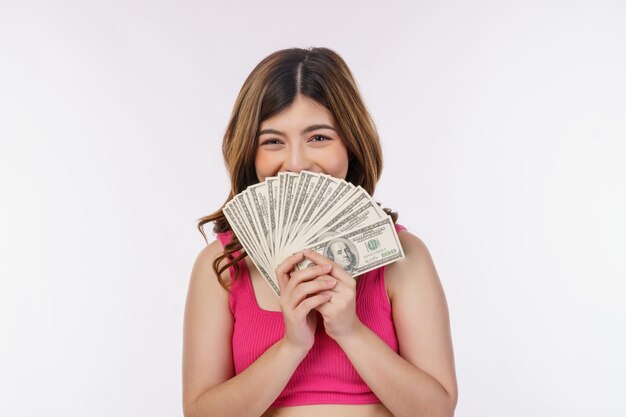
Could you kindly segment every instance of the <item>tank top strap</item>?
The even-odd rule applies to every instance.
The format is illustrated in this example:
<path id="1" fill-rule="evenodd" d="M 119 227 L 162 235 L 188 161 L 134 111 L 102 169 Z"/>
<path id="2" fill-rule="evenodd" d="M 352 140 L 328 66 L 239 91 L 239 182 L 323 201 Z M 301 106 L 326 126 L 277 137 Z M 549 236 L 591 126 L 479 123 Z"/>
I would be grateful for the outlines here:
<path id="1" fill-rule="evenodd" d="M 216 234 L 218 239 L 223 247 L 224 247 L 229 243 L 232 238 L 233 231 L 228 231 L 227 232 L 223 232 L 219 233 Z"/>
<path id="2" fill-rule="evenodd" d="M 407 230 L 408 229 L 404 226 L 396 223 L 397 224 L 394 224 L 396 232 L 399 232 L 403 230 Z"/>
<path id="3" fill-rule="evenodd" d="M 221 244 L 223 249 L 225 249 L 226 245 L 231 242 L 233 234 L 233 232 L 231 231 L 221 233 L 217 233 L 217 237 Z M 234 269 L 231 265 L 229 268 L 229 271 L 232 281 L 235 277 L 235 273 Z M 239 251 L 232 252 L 235 257 L 239 255 Z"/>
<path id="4" fill-rule="evenodd" d="M 254 294 L 249 275 L 249 272 L 245 260 L 241 260 L 239 263 L 239 274 L 237 277 L 233 266 L 229 266 L 229 273 L 231 278 L 230 293 L 230 303 L 231 311 L 234 315 L 238 303 L 250 304 L 251 299 L 250 296 L 254 297 Z M 223 248 L 232 241 L 233 231 L 228 231 L 223 233 L 217 233 L 217 237 Z M 235 257 L 239 255 L 241 251 L 232 252 Z"/>

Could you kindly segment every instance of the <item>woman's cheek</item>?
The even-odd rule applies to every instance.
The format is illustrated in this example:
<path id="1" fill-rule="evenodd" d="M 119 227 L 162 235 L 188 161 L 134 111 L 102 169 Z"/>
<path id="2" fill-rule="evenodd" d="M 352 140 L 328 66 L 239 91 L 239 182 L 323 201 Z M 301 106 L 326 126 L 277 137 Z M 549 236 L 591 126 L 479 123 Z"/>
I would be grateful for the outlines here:
<path id="1" fill-rule="evenodd" d="M 264 181 L 268 177 L 273 176 L 273 168 L 275 164 L 271 157 L 267 153 L 260 149 L 257 153 L 255 160 L 255 168 L 259 181 Z"/>
<path id="2" fill-rule="evenodd" d="M 347 174 L 349 163 L 347 152 L 343 149 L 335 150 L 334 155 L 327 157 L 327 169 L 334 177 L 341 178 L 345 178 Z"/>

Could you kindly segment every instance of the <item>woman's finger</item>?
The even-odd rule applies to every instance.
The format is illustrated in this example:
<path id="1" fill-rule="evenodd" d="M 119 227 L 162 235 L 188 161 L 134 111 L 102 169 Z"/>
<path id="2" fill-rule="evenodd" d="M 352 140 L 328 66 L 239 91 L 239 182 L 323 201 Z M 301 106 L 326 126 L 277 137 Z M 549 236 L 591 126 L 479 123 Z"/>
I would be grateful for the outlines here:
<path id="1" fill-rule="evenodd" d="M 327 274 L 330 271 L 331 267 L 330 265 L 316 265 L 300 270 L 294 271 L 289 274 L 289 281 L 287 285 L 288 291 L 292 291 L 296 286 L 305 281 L 309 281 L 319 276 Z"/>
<path id="2" fill-rule="evenodd" d="M 302 252 L 298 252 L 288 257 L 279 264 L 275 270 L 275 273 L 282 293 L 284 288 L 286 288 L 289 280 L 289 273 L 297 263 L 301 262 L 304 258 L 303 254 Z"/>
<path id="3" fill-rule="evenodd" d="M 321 314 L 325 321 L 335 307 L 333 305 L 333 298 L 336 298 L 336 292 L 333 290 L 329 290 L 320 293 L 319 295 L 328 294 L 328 300 L 314 308 Z"/>
<path id="4" fill-rule="evenodd" d="M 336 286 L 338 281 L 336 279 L 326 275 L 310 281 L 306 281 L 297 286 L 293 291 L 290 298 L 291 298 L 290 303 L 294 309 L 305 299 L 325 290 L 329 290 Z"/>
<path id="5" fill-rule="evenodd" d="M 300 303 L 295 310 L 300 317 L 304 317 L 312 310 L 327 302 L 332 296 L 330 292 L 324 292 L 307 298 Z"/>
<path id="6" fill-rule="evenodd" d="M 304 257 L 310 260 L 318 265 L 331 265 L 331 269 L 328 274 L 342 281 L 348 283 L 354 282 L 354 278 L 343 268 L 337 264 L 326 257 L 311 250 L 305 249 L 303 252 Z"/>

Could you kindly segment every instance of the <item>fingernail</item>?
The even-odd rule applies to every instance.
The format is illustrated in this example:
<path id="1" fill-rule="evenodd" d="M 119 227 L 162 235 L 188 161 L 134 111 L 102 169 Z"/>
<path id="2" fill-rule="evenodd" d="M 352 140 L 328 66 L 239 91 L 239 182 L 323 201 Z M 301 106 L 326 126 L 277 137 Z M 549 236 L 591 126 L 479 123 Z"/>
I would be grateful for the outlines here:
<path id="1" fill-rule="evenodd" d="M 325 265 L 324 264 L 323 270 L 328 272 L 329 271 L 331 270 L 332 266 L 329 264 Z"/>

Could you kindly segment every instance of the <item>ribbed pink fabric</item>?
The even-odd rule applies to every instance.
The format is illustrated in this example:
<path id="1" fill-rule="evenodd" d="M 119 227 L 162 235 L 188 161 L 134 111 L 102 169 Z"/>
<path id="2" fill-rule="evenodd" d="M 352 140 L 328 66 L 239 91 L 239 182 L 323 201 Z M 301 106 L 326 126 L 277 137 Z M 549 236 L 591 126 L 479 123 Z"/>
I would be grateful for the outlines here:
<path id="1" fill-rule="evenodd" d="M 322 320 L 320 315 L 316 331 L 314 346 L 299 365 L 283 391 L 272 406 L 290 406 L 312 404 L 358 404 L 379 403 L 380 401 L 364 382 L 336 342 L 325 333 Z M 284 323 L 282 312 L 267 311 L 260 308 L 257 302 L 245 262 L 240 261 L 241 274 L 231 287 L 230 298 L 230 307 L 235 320 L 232 339 L 232 350 L 236 375 L 242 372 L 270 347 L 284 336 Z M 357 277 L 356 312 L 359 319 L 395 351 L 398 352 L 398 343 L 392 318 L 391 308 L 384 284 L 384 266 Z M 230 241 L 231 232 L 217 235 L 223 245 Z M 396 230 L 403 230 L 403 226 L 396 225 Z M 231 267 L 231 277 L 234 272 Z"/>

